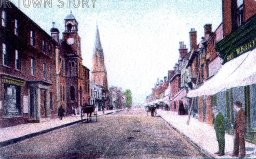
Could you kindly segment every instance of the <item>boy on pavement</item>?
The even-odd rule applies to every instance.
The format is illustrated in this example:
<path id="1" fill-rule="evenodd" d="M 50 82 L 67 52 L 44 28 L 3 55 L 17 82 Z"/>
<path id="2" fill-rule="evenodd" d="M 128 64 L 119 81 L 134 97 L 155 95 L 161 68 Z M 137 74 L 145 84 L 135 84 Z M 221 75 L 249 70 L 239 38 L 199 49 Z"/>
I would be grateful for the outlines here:
<path id="1" fill-rule="evenodd" d="M 218 142 L 218 148 L 219 148 L 218 152 L 214 153 L 217 154 L 219 156 L 223 156 L 225 153 L 225 132 L 224 121 L 224 117 L 222 113 L 218 110 L 216 106 L 213 108 L 214 120 L 214 128 L 216 133 L 216 137 Z"/>

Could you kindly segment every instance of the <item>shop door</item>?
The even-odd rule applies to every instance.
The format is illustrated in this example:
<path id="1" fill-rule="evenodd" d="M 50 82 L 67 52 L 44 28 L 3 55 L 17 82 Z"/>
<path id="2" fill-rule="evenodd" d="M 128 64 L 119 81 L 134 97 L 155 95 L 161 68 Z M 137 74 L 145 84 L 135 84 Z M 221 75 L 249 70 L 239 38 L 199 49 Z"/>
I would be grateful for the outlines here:
<path id="1" fill-rule="evenodd" d="M 41 95 L 40 108 L 41 117 L 43 118 L 46 118 L 47 116 L 46 101 L 46 90 L 42 90 L 40 91 Z"/>
<path id="2" fill-rule="evenodd" d="M 32 119 L 36 117 L 35 111 L 36 112 L 35 108 L 36 104 L 36 89 L 32 88 L 30 88 L 30 118 L 32 118 Z"/>

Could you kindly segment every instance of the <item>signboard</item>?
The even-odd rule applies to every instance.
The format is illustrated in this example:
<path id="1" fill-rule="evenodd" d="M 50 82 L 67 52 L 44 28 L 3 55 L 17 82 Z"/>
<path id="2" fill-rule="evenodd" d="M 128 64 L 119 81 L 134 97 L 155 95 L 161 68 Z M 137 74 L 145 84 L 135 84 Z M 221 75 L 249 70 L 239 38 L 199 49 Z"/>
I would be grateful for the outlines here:
<path id="1" fill-rule="evenodd" d="M 29 109 L 28 96 L 23 96 L 23 113 L 29 113 Z"/>
<path id="2" fill-rule="evenodd" d="M 254 49 L 255 47 L 256 49 L 256 16 L 253 16 L 249 21 L 242 25 L 236 30 L 227 36 L 216 44 L 216 51 L 219 52 L 219 56 L 224 60 L 223 62 L 225 63 L 241 55 L 242 54 Z"/>
<path id="3" fill-rule="evenodd" d="M 25 85 L 25 81 L 17 79 L 11 77 L 3 76 L 2 79 L 2 83 L 10 84 L 18 86 L 24 86 Z"/>

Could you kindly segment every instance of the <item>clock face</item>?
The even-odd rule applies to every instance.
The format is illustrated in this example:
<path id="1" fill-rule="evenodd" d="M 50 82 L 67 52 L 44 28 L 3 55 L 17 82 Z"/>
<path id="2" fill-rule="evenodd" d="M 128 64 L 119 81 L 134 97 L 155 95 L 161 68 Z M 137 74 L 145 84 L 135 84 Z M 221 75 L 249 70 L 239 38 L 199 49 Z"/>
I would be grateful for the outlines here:
<path id="1" fill-rule="evenodd" d="M 75 41 L 74 38 L 68 38 L 67 41 L 68 46 L 69 45 L 73 45 Z"/>

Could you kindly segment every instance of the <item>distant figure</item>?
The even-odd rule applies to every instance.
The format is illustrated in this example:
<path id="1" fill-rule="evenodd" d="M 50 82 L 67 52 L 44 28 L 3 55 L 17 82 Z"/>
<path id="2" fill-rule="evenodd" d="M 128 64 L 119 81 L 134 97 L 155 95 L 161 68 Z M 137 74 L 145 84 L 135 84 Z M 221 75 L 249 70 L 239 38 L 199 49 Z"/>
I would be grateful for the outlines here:
<path id="1" fill-rule="evenodd" d="M 182 102 L 179 102 L 178 115 L 186 115 L 186 111 Z"/>
<path id="2" fill-rule="evenodd" d="M 102 110 L 104 115 L 105 106 L 103 105 L 102 105 Z"/>
<path id="3" fill-rule="evenodd" d="M 245 142 L 246 124 L 246 119 L 245 112 L 242 107 L 242 103 L 240 101 L 236 101 L 234 105 L 234 108 L 237 113 L 234 125 L 235 132 L 234 137 L 234 144 L 233 157 L 238 157 L 238 156 L 242 158 L 245 157 L 246 152 L 245 151 Z"/>
<path id="4" fill-rule="evenodd" d="M 60 119 L 61 121 L 64 115 L 65 111 L 62 105 L 58 108 L 58 115 Z"/>
<path id="5" fill-rule="evenodd" d="M 219 111 L 216 106 L 213 108 L 214 120 L 214 128 L 216 133 L 216 137 L 218 142 L 218 148 L 219 148 L 218 152 L 214 153 L 217 154 L 219 156 L 223 156 L 225 153 L 225 132 L 224 121 L 224 117 L 222 113 L 220 112 Z"/>

